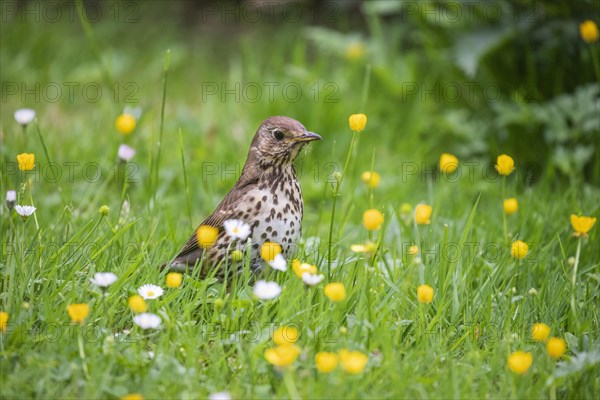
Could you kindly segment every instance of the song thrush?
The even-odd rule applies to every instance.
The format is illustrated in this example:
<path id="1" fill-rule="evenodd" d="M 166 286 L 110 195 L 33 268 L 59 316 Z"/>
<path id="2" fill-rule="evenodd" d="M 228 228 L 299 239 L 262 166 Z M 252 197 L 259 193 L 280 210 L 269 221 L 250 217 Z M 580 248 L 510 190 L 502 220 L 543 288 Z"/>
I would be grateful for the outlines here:
<path id="1" fill-rule="evenodd" d="M 250 266 L 253 271 L 261 268 L 263 264 L 260 259 L 259 248 L 265 242 L 280 243 L 284 257 L 291 256 L 295 242 L 301 237 L 301 225 L 303 214 L 303 198 L 293 162 L 303 147 L 309 142 L 322 139 L 318 134 L 307 131 L 301 123 L 291 118 L 282 116 L 274 116 L 265 120 L 258 129 L 252 141 L 240 178 L 211 215 L 201 223 L 187 243 L 169 264 L 170 268 L 175 270 L 186 271 L 197 265 L 201 265 L 200 276 L 204 276 L 211 272 L 211 268 L 232 263 L 232 252 L 246 249 L 247 241 L 233 239 L 224 228 L 225 221 L 233 221 L 250 229 L 251 246 L 250 251 Z M 197 231 L 201 226 L 211 226 L 218 229 L 217 240 L 209 247 L 205 248 L 198 242 Z M 215 276 L 223 276 L 222 271 L 216 271 Z"/>

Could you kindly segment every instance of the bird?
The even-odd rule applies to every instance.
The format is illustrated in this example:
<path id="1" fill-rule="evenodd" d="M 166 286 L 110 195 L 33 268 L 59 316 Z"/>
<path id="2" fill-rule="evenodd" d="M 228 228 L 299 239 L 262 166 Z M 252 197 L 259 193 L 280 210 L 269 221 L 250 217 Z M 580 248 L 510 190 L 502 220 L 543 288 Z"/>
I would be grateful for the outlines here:
<path id="1" fill-rule="evenodd" d="M 199 276 L 204 277 L 210 274 L 219 278 L 223 278 L 223 265 L 235 265 L 238 270 L 243 267 L 246 257 L 250 259 L 249 265 L 252 272 L 260 271 L 264 265 L 260 256 L 260 248 L 265 242 L 277 243 L 281 246 L 282 254 L 286 259 L 293 254 L 295 245 L 301 236 L 303 212 L 303 200 L 301 188 L 297 176 L 294 161 L 304 146 L 313 141 L 322 140 L 320 135 L 309 131 L 297 120 L 284 116 L 272 116 L 263 121 L 257 130 L 251 143 L 247 158 L 239 178 L 233 187 L 216 208 L 213 213 L 198 226 L 188 241 L 173 259 L 167 264 L 170 270 L 182 272 L 192 272 L 196 267 L 200 269 Z M 198 241 L 197 232 L 203 226 L 218 228 L 217 240 L 209 248 L 204 248 Z M 237 240 L 228 235 L 224 225 L 231 222 L 245 227 L 250 241 Z M 232 252 L 249 250 L 250 254 L 245 254 L 244 260 L 233 260 Z"/>

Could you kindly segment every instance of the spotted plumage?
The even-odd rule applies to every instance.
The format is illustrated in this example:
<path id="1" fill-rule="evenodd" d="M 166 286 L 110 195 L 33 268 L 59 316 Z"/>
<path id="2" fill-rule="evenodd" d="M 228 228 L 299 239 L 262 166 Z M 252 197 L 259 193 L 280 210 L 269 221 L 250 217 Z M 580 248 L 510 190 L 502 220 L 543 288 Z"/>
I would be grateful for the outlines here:
<path id="1" fill-rule="evenodd" d="M 293 162 L 303 147 L 311 141 L 322 139 L 319 135 L 307 131 L 301 123 L 288 117 L 274 116 L 264 121 L 258 129 L 253 140 L 240 178 L 211 215 L 199 225 L 216 226 L 219 230 L 216 242 L 211 247 L 204 249 L 199 246 L 195 232 L 178 254 L 169 264 L 172 270 L 189 270 L 201 264 L 200 276 L 204 276 L 213 272 L 218 276 L 223 275 L 221 270 L 212 271 L 213 268 L 220 268 L 225 264 L 231 264 L 231 253 L 235 250 L 250 251 L 250 265 L 253 270 L 260 269 L 263 264 L 260 259 L 259 252 L 260 246 L 267 241 L 280 243 L 284 256 L 289 256 L 293 253 L 295 244 L 300 237 L 303 212 L 303 198 Z M 250 241 L 232 240 L 227 234 L 223 226 L 225 220 L 241 220 L 250 226 Z"/>

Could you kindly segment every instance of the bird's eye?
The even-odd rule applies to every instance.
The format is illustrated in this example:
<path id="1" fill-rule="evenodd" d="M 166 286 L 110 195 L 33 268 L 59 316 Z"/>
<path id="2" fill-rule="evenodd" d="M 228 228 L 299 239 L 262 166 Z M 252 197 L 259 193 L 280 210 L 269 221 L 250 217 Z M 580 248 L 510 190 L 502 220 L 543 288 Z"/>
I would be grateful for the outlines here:
<path id="1" fill-rule="evenodd" d="M 278 140 L 283 140 L 284 136 L 284 134 L 281 130 L 277 129 L 273 131 L 273 136 Z"/>

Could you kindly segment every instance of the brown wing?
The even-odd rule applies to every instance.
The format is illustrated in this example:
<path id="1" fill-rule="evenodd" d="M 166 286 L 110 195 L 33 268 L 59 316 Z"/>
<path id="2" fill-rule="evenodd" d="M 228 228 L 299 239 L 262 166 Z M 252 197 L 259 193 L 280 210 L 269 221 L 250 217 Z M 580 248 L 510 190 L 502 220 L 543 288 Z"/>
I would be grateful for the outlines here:
<path id="1" fill-rule="evenodd" d="M 213 226 L 221 229 L 224 221 L 233 217 L 235 213 L 238 209 L 237 205 L 247 192 L 255 187 L 259 179 L 259 171 L 254 167 L 246 167 L 243 171 L 242 175 L 231 190 L 222 201 L 214 212 L 205 220 L 199 226 L 206 225 Z M 189 254 L 200 250 L 197 240 L 196 232 L 197 228 L 184 247 L 180 251 L 172 262 L 183 261 L 187 264 L 196 260 L 189 260 Z M 199 257 L 202 252 L 198 252 Z"/>

